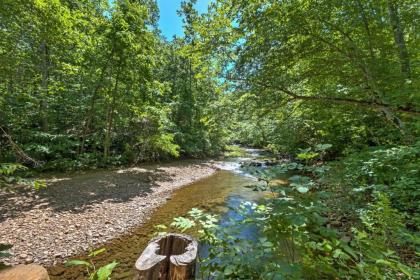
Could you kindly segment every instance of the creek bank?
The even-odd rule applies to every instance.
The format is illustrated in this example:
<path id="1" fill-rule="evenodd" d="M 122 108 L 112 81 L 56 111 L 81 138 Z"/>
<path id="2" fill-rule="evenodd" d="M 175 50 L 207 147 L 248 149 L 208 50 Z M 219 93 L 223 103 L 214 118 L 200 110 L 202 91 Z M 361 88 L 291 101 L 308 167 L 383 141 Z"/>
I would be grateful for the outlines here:
<path id="1" fill-rule="evenodd" d="M 76 175 L 51 177 L 47 179 L 48 188 L 38 192 L 25 189 L 19 189 L 13 193 L 0 192 L 0 243 L 14 244 L 10 252 L 13 256 L 2 260 L 9 265 L 35 263 L 48 266 L 60 263 L 72 256 L 99 246 L 109 240 L 120 236 L 129 230 L 142 224 L 149 218 L 156 208 L 164 203 L 169 199 L 173 190 L 213 174 L 217 170 L 216 163 L 198 160 L 185 160 L 177 162 L 141 166 L 123 169 L 94 171 Z"/>
<path id="2" fill-rule="evenodd" d="M 112 279 L 120 279 L 133 280 L 136 273 L 134 266 L 135 262 L 153 237 L 157 230 L 154 226 L 162 224 L 169 225 L 175 217 L 183 216 L 193 208 L 198 208 L 210 213 L 219 213 L 224 217 L 229 217 L 230 207 L 238 208 L 240 201 L 254 201 L 260 198 L 262 194 L 245 187 L 255 182 L 254 178 L 240 172 L 238 163 L 222 162 L 219 166 L 221 170 L 217 171 L 212 175 L 187 185 L 172 192 L 171 199 L 161 206 L 157 208 L 147 220 L 139 226 L 129 230 L 122 235 L 103 244 L 99 247 L 94 249 L 106 247 L 106 252 L 98 255 L 93 258 L 87 256 L 86 252 L 80 255 L 72 256 L 72 259 L 79 259 L 83 260 L 90 259 L 99 267 L 114 261 L 120 263 L 113 272 Z M 47 267 L 51 280 L 65 280 L 86 279 L 86 272 L 84 268 L 79 266 L 71 267 L 65 267 L 62 263 L 51 267 Z"/>

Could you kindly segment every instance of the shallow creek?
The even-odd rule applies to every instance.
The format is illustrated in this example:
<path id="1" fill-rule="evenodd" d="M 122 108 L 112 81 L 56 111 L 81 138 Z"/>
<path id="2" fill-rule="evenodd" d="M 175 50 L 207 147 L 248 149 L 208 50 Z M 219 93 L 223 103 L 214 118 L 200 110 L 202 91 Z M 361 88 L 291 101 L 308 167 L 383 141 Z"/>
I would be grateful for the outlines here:
<path id="1" fill-rule="evenodd" d="M 255 201 L 262 197 L 263 194 L 254 192 L 245 186 L 255 182 L 255 178 L 241 171 L 239 162 L 249 160 L 258 156 L 257 151 L 253 150 L 249 150 L 250 156 L 246 158 L 242 158 L 233 160 L 227 160 L 219 164 L 220 170 L 210 176 L 178 189 L 173 192 L 171 198 L 163 205 L 158 208 L 145 223 L 127 232 L 123 235 L 108 242 L 100 247 L 104 247 L 108 250 L 94 259 L 95 265 L 100 266 L 116 260 L 119 264 L 114 271 L 112 279 L 133 279 L 134 273 L 134 264 L 156 230 L 155 226 L 161 224 L 168 224 L 176 217 L 184 215 L 194 207 L 215 213 L 221 213 L 222 222 L 230 217 L 237 218 L 234 211 L 230 211 L 227 209 L 236 207 L 243 201 Z M 74 267 L 70 268 L 60 264 L 48 269 L 52 280 L 59 279 L 86 279 L 85 270 L 81 267 Z M 77 256 L 71 259 L 86 259 L 86 254 Z"/>

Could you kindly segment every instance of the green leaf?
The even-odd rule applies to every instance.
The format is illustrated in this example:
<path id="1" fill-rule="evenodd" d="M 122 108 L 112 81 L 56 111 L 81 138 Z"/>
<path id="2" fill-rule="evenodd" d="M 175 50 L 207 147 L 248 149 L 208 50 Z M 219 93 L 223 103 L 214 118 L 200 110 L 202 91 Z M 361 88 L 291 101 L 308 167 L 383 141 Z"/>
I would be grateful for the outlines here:
<path id="1" fill-rule="evenodd" d="M 90 257 L 94 257 L 106 251 L 106 248 L 103 248 L 90 252 L 88 256 Z"/>
<path id="2" fill-rule="evenodd" d="M 350 255 L 355 259 L 357 259 L 357 257 L 353 249 L 347 245 L 344 245 L 343 247 L 344 251 L 348 253 Z"/>
<path id="3" fill-rule="evenodd" d="M 334 145 L 328 144 L 319 144 L 315 146 L 315 150 L 317 151 L 321 151 L 321 152 L 326 150 L 332 147 Z"/>
<path id="4" fill-rule="evenodd" d="M 249 185 L 245 186 L 245 188 L 249 188 L 253 190 L 254 191 L 258 192 L 265 191 L 267 190 L 267 186 L 265 185 L 257 184 L 259 185 Z"/>
<path id="5" fill-rule="evenodd" d="M 34 186 L 35 190 L 39 190 L 39 189 L 47 187 L 46 186 L 46 182 L 44 181 L 36 180 L 34 181 L 33 182 L 33 188 Z"/>
<path id="6" fill-rule="evenodd" d="M 234 266 L 230 265 L 229 265 L 225 267 L 224 271 L 224 275 L 225 275 L 227 276 L 232 274 L 234 270 Z"/>
<path id="7" fill-rule="evenodd" d="M 81 260 L 69 260 L 71 261 L 67 261 L 65 264 L 66 267 L 72 266 L 76 266 L 80 265 L 85 266 L 91 268 L 92 266 L 93 265 L 89 263 L 89 262 Z"/>
<path id="8" fill-rule="evenodd" d="M 382 264 L 388 266 L 392 266 L 392 263 L 388 261 L 383 259 L 378 259 L 380 260 L 376 260 L 376 264 Z"/>
<path id="9" fill-rule="evenodd" d="M 410 267 L 407 266 L 402 264 L 399 264 L 397 265 L 400 270 L 409 277 L 412 277 L 412 273 Z"/>
<path id="10" fill-rule="evenodd" d="M 203 210 L 196 208 L 192 208 L 188 213 L 192 218 L 197 218 L 195 219 L 202 217 L 203 213 Z"/>
<path id="11" fill-rule="evenodd" d="M 309 190 L 309 188 L 302 186 L 300 186 L 296 188 L 297 191 L 301 193 L 307 193 Z"/>
<path id="12" fill-rule="evenodd" d="M 106 280 L 110 279 L 110 277 L 114 268 L 119 264 L 115 261 L 113 261 L 113 262 L 102 267 L 98 269 L 97 273 L 96 271 L 97 279 L 100 280 Z"/>
<path id="13" fill-rule="evenodd" d="M 166 230 L 167 228 L 167 226 L 162 224 L 158 224 L 160 225 L 155 225 L 154 228 L 158 230 Z"/>
<path id="14" fill-rule="evenodd" d="M 320 153 L 313 152 L 310 152 L 306 153 L 301 153 L 297 155 L 297 158 L 305 160 L 312 159 L 318 156 L 319 154 Z"/>
<path id="15" fill-rule="evenodd" d="M 189 219 L 182 217 L 176 217 L 175 219 L 174 217 L 174 222 L 171 223 L 171 227 L 172 226 L 181 230 L 181 232 L 185 232 L 186 230 L 191 228 L 195 226 L 195 222 Z"/>

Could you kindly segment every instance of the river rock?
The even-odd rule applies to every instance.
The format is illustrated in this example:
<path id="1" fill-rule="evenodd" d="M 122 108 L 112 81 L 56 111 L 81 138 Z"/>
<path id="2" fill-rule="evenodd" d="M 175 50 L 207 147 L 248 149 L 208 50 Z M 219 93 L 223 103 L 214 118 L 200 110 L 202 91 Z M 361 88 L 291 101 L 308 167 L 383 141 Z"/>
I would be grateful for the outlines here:
<path id="1" fill-rule="evenodd" d="M 266 165 L 264 166 L 275 166 L 279 164 L 279 161 L 272 159 L 268 160 L 265 160 L 264 164 Z"/>
<path id="2" fill-rule="evenodd" d="M 265 162 L 254 160 L 251 161 L 243 162 L 242 161 L 241 166 L 242 168 L 253 167 L 263 167 L 264 163 Z"/>
<path id="3" fill-rule="evenodd" d="M 48 280 L 50 279 L 48 275 L 47 270 L 41 266 L 33 264 L 29 264 L 31 265 L 19 265 L 0 271 L 0 279 L 5 280 Z"/>

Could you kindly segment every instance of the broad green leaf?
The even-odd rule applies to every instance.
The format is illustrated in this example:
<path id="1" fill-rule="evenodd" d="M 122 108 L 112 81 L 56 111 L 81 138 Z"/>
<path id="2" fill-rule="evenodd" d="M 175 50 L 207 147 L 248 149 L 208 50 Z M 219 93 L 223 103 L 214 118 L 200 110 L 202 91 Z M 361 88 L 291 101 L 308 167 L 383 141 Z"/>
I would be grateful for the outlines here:
<path id="1" fill-rule="evenodd" d="M 114 268 L 119 264 L 115 261 L 113 261 L 113 262 L 102 267 L 98 269 L 97 273 L 96 271 L 97 279 L 100 280 L 106 280 L 110 279 L 110 277 Z"/>

